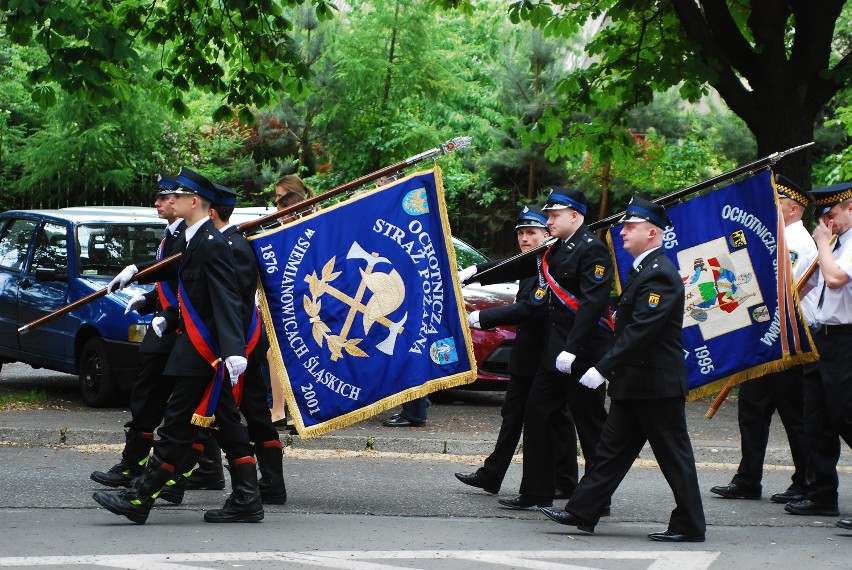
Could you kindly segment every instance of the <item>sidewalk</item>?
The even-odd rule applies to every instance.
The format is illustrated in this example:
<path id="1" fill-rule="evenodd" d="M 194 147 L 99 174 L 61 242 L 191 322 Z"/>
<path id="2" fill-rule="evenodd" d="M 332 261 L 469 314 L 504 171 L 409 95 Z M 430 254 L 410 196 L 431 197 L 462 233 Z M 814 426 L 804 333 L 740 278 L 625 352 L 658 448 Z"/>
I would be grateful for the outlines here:
<path id="1" fill-rule="evenodd" d="M 333 449 L 362 451 L 373 437 L 372 449 L 379 452 L 428 453 L 463 455 L 486 455 L 492 451 L 500 423 L 501 393 L 487 392 L 475 393 L 453 390 L 436 398 L 429 410 L 429 420 L 425 426 L 417 428 L 388 428 L 380 424 L 395 411 L 390 410 L 362 422 L 329 434 L 305 440 L 281 431 L 281 439 L 287 445 L 301 449 Z M 123 425 L 131 416 L 126 408 L 98 409 L 80 407 L 70 410 L 33 410 L 0 412 L 0 442 L 33 445 L 53 445 L 120 444 L 124 442 Z M 726 401 L 711 421 L 705 418 L 709 400 L 687 403 L 687 418 L 696 458 L 699 463 L 739 464 L 740 456 L 735 401 Z M 765 464 L 788 467 L 792 464 L 786 439 L 780 419 L 776 416 L 773 420 Z M 852 466 L 852 455 L 844 445 L 839 465 Z M 651 451 L 646 448 L 640 457 L 652 460 Z"/>

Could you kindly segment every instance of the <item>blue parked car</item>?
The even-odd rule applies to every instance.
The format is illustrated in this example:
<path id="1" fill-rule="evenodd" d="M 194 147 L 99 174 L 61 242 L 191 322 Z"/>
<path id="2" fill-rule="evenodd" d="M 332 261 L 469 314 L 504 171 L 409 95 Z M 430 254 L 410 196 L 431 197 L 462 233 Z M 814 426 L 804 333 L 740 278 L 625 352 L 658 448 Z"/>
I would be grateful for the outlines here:
<path id="1" fill-rule="evenodd" d="M 123 314 L 126 303 L 134 294 L 151 290 L 151 286 L 131 286 L 119 292 L 103 296 L 24 334 L 18 334 L 18 328 L 102 288 L 125 266 L 135 261 L 154 259 L 166 223 L 158 219 L 153 208 L 113 207 L 81 207 L 52 210 L 30 210 L 8 211 L 0 214 L 0 364 L 18 361 L 34 366 L 79 375 L 82 397 L 89 406 L 100 407 L 116 403 L 133 384 L 139 369 L 138 346 L 142 339 L 150 316 L 144 318 L 135 313 Z"/>

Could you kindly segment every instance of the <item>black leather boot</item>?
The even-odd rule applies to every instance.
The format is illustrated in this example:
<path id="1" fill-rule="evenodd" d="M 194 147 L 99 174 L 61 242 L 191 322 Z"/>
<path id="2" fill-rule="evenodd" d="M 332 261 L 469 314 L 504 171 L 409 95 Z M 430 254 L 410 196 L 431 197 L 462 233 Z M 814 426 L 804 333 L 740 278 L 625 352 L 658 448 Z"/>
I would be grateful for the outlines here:
<path id="1" fill-rule="evenodd" d="M 232 492 L 222 509 L 206 511 L 204 518 L 206 522 L 222 523 L 241 522 L 258 522 L 263 519 L 264 515 L 263 507 L 258 487 L 257 471 L 255 457 L 247 456 L 228 463 L 231 476 Z"/>
<path id="2" fill-rule="evenodd" d="M 178 475 L 168 480 L 160 492 L 159 498 L 172 504 L 178 505 L 182 504 L 186 488 L 186 480 L 191 475 L 196 464 L 205 449 L 205 444 L 199 441 L 193 444 L 191 449 L 183 458 L 183 463 L 177 466 L 179 468 Z"/>
<path id="3" fill-rule="evenodd" d="M 142 474 L 153 444 L 154 433 L 150 432 L 138 432 L 131 429 L 125 430 L 126 441 L 121 460 L 106 472 L 96 471 L 89 475 L 91 479 L 103 485 L 111 487 L 129 486 L 134 478 Z"/>
<path id="4" fill-rule="evenodd" d="M 197 459 L 198 464 L 184 480 L 184 488 L 188 490 L 204 489 L 209 490 L 220 490 L 225 488 L 225 484 L 224 471 L 222 463 L 221 449 L 217 443 L 209 436 L 203 444 L 203 449 Z"/>
<path id="5" fill-rule="evenodd" d="M 279 440 L 271 440 L 254 445 L 260 475 L 259 488 L 263 504 L 286 504 L 287 494 L 283 474 L 283 460 L 282 445 Z"/>
<path id="6" fill-rule="evenodd" d="M 155 455 L 150 456 L 143 472 L 134 482 L 132 487 L 121 493 L 112 493 L 105 491 L 97 491 L 92 495 L 95 501 L 108 510 L 116 514 L 121 515 L 138 524 L 145 524 L 152 506 L 160 490 L 173 475 L 174 469 L 172 465 L 161 462 Z"/>

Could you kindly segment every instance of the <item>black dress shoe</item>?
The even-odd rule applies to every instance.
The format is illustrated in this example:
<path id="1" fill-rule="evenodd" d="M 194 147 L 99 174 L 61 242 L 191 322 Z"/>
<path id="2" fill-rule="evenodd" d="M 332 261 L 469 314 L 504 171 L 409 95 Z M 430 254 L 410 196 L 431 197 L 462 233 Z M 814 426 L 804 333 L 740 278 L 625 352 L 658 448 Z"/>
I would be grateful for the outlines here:
<path id="1" fill-rule="evenodd" d="M 806 499 L 801 501 L 788 503 L 784 508 L 786 512 L 796 515 L 809 515 L 836 516 L 839 514 L 838 506 L 831 504 L 819 503 Z"/>
<path id="2" fill-rule="evenodd" d="M 564 489 L 557 488 L 554 492 L 554 500 L 566 500 L 570 498 L 571 492 Z"/>
<path id="3" fill-rule="evenodd" d="M 788 489 L 788 490 L 782 493 L 777 493 L 771 496 L 770 501 L 776 503 L 782 503 L 797 502 L 805 500 L 807 496 L 805 492 Z"/>
<path id="4" fill-rule="evenodd" d="M 498 494 L 500 487 L 500 482 L 495 482 L 477 471 L 469 474 L 455 473 L 455 477 L 464 484 L 481 489 L 492 494 Z"/>
<path id="5" fill-rule="evenodd" d="M 835 526 L 841 528 L 848 530 L 852 530 L 852 519 L 841 519 L 837 521 L 836 520 Z"/>
<path id="6" fill-rule="evenodd" d="M 761 497 L 761 490 L 759 487 L 755 488 L 733 483 L 728 484 L 730 485 L 720 486 L 715 486 L 710 489 L 711 492 L 724 498 L 731 499 L 738 499 L 759 500 Z"/>
<path id="7" fill-rule="evenodd" d="M 498 500 L 498 503 L 508 508 L 519 510 L 524 509 L 528 509 L 534 507 L 548 507 L 552 506 L 552 500 L 536 498 L 524 495 L 520 495 L 513 499 L 502 499 Z"/>
<path id="8" fill-rule="evenodd" d="M 426 421 L 411 421 L 401 416 L 397 417 L 392 417 L 382 423 L 387 427 L 419 427 L 425 425 Z"/>
<path id="9" fill-rule="evenodd" d="M 549 507 L 543 507 L 538 509 L 549 518 L 557 523 L 572 526 L 576 526 L 579 530 L 590 533 L 594 533 L 595 524 L 580 518 L 569 512 L 564 510 L 560 511 Z"/>
<path id="10" fill-rule="evenodd" d="M 651 533 L 648 536 L 649 539 L 654 541 L 669 542 L 705 542 L 705 534 L 693 535 L 688 535 L 671 532 L 670 530 L 665 530 L 667 531 Z"/>

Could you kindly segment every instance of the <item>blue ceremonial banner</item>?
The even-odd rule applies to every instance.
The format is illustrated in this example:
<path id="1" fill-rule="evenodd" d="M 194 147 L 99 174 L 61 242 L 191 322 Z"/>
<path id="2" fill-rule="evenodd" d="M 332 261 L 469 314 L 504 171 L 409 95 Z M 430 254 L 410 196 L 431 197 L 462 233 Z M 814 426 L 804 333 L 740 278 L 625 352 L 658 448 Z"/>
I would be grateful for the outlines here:
<path id="1" fill-rule="evenodd" d="M 261 305 L 277 372 L 299 435 L 306 437 L 320 435 L 367 418 L 389 408 L 435 391 L 475 381 L 476 365 L 457 276 L 455 254 L 451 244 L 439 169 L 435 167 L 357 196 L 282 227 L 250 238 L 259 262 L 262 288 Z"/>
<path id="2" fill-rule="evenodd" d="M 771 183 L 771 171 L 766 172 L 667 209 L 672 224 L 664 233 L 663 246 L 683 277 L 686 300 L 684 309 L 683 342 L 691 399 L 713 394 L 730 382 L 737 383 L 819 359 L 798 306 L 798 296 L 791 277 L 790 258 L 784 240 L 783 221 L 779 212 L 776 194 Z M 610 228 L 608 236 L 617 268 L 617 282 L 623 287 L 633 259 L 623 248 L 620 225 Z"/>

